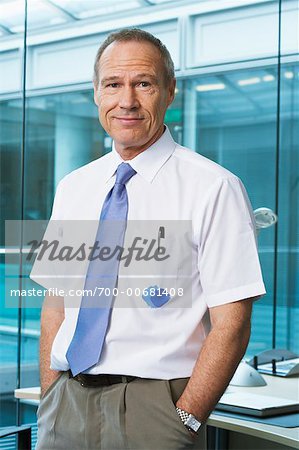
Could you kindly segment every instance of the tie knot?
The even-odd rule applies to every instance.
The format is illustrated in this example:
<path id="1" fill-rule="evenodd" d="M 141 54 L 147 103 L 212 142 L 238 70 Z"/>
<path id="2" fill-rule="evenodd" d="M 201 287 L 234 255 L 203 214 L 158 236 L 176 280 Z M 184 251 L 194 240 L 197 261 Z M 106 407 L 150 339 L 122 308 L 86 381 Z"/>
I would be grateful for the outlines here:
<path id="1" fill-rule="evenodd" d="M 116 174 L 116 179 L 115 184 L 120 184 L 125 185 L 127 182 L 132 176 L 136 174 L 136 171 L 127 163 L 122 163 L 118 166 Z"/>

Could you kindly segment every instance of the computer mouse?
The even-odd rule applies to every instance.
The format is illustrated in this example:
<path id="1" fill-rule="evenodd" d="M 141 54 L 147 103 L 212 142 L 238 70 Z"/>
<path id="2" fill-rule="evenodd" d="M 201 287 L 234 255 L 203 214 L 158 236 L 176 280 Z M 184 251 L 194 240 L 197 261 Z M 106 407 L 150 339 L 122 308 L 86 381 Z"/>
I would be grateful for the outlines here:
<path id="1" fill-rule="evenodd" d="M 234 376 L 231 380 L 230 385 L 235 386 L 242 386 L 246 387 L 263 386 L 267 385 L 266 381 L 260 373 L 245 361 L 241 361 L 235 372 Z"/>

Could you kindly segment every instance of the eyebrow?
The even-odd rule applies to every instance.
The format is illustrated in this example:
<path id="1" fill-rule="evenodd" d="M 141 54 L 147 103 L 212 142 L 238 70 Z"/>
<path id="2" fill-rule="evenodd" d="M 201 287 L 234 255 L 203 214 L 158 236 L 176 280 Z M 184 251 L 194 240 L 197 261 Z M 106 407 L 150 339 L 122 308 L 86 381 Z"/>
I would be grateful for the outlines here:
<path id="1" fill-rule="evenodd" d="M 151 80 L 155 83 L 159 82 L 158 81 L 156 76 L 146 73 L 140 73 L 133 77 L 133 79 L 146 78 L 150 79 Z M 101 80 L 101 85 L 103 85 L 108 82 L 114 82 L 121 79 L 122 77 L 117 75 L 113 75 L 115 76 L 106 77 Z"/>

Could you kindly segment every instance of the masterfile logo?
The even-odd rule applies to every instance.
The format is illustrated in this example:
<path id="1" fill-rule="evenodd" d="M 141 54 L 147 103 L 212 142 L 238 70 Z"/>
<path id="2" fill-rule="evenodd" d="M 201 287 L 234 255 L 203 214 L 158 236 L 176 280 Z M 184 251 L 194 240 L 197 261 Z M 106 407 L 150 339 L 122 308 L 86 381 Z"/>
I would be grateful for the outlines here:
<path id="1" fill-rule="evenodd" d="M 119 221 L 79 221 L 69 220 L 63 221 L 52 220 L 48 221 L 6 221 L 6 246 L 16 251 L 6 254 L 6 307 L 40 307 L 45 293 L 62 296 L 66 307 L 80 307 L 82 295 L 91 297 L 88 307 L 105 307 L 105 297 L 115 296 L 114 307 L 146 307 L 155 308 L 178 307 L 190 307 L 192 296 L 191 278 L 193 252 L 192 221 L 171 221 L 167 220 L 143 221 L 126 221 L 126 227 Z M 105 279 L 109 278 L 110 269 L 117 259 L 119 266 L 117 282 L 112 292 L 105 292 Z M 96 269 L 91 276 L 97 279 L 96 287 L 90 292 L 84 292 L 89 263 L 97 261 Z M 125 237 L 122 246 L 115 245 L 115 237 L 125 229 Z M 100 242 L 95 239 L 99 225 L 104 238 Z"/>

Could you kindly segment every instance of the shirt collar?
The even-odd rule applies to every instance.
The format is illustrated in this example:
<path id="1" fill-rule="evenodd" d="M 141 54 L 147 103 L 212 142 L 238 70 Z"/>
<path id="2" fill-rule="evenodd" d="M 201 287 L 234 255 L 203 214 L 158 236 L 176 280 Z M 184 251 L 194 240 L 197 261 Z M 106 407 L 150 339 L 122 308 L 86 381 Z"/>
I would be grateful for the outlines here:
<path id="1" fill-rule="evenodd" d="M 106 178 L 106 182 L 114 175 L 120 163 L 125 162 L 129 163 L 134 170 L 147 181 L 151 183 L 158 172 L 174 151 L 176 144 L 173 139 L 167 126 L 165 126 L 165 130 L 161 137 L 153 144 L 134 158 L 130 160 L 124 161 L 116 151 L 114 141 L 112 146 L 112 150 L 110 154 L 110 164 L 108 169 L 107 167 Z"/>

